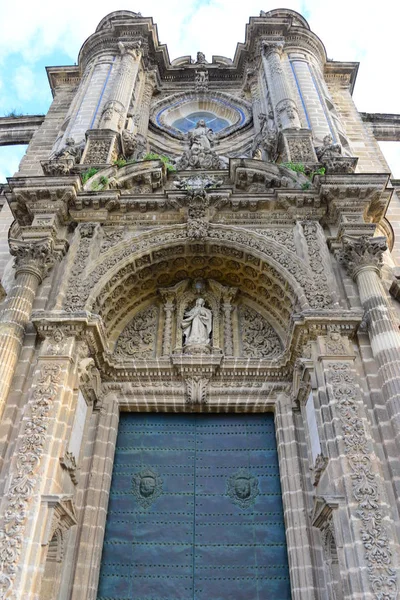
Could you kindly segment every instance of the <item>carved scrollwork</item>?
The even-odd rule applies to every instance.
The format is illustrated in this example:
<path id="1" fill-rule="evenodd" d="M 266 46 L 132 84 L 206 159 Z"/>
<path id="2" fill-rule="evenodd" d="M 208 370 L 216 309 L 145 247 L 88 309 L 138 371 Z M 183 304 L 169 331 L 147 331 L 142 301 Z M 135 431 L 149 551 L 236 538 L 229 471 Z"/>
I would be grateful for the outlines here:
<path id="1" fill-rule="evenodd" d="M 393 566 L 392 555 L 388 534 L 383 522 L 385 517 L 382 506 L 378 481 L 373 471 L 364 424 L 358 409 L 358 396 L 353 375 L 349 365 L 345 363 L 333 363 L 328 365 L 327 380 L 332 387 L 332 393 L 337 404 L 337 408 L 343 432 L 343 440 L 347 457 L 352 474 L 353 496 L 358 505 L 357 514 L 361 521 L 361 536 L 365 551 L 369 577 L 375 599 L 396 600 L 398 587 L 396 572 Z"/>
<path id="2" fill-rule="evenodd" d="M 16 575 L 23 541 L 25 525 L 28 514 L 27 508 L 33 496 L 37 480 L 37 475 L 44 449 L 46 438 L 46 433 L 52 404 L 56 397 L 62 372 L 59 364 L 46 364 L 41 369 L 30 405 L 30 418 L 26 421 L 16 459 L 16 470 L 11 480 L 6 497 L 6 507 L 4 511 L 4 518 L 0 530 L 0 598 L 6 598 L 10 592 Z"/>
<path id="3" fill-rule="evenodd" d="M 258 313 L 253 309 L 247 306 L 242 305 L 239 310 L 242 344 L 242 351 L 243 355 L 249 357 L 272 358 L 278 356 L 282 351 L 281 343 L 277 334 L 268 322 Z"/>
<path id="4" fill-rule="evenodd" d="M 156 335 L 158 314 L 158 310 L 156 306 L 150 306 L 136 315 L 120 335 L 117 341 L 114 356 L 121 359 L 144 358 L 150 358 L 154 356 L 156 340 Z"/>
<path id="5" fill-rule="evenodd" d="M 206 404 L 207 400 L 208 388 L 210 379 L 199 375 L 194 375 L 185 379 L 186 389 L 186 403 L 190 405 L 199 405 Z"/>

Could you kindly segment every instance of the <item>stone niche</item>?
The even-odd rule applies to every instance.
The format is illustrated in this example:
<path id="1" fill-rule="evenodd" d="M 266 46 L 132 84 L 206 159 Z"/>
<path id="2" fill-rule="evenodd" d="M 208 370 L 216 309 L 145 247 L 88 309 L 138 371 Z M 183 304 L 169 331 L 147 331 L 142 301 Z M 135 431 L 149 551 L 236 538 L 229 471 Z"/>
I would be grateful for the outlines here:
<path id="1" fill-rule="evenodd" d="M 225 286 L 214 280 L 191 280 L 187 279 L 171 287 L 158 290 L 158 296 L 144 306 L 139 307 L 137 311 L 123 327 L 115 343 L 113 355 L 117 361 L 147 360 L 174 355 L 198 353 L 210 353 L 214 355 L 237 356 L 253 359 L 274 359 L 282 354 L 284 347 L 281 337 L 274 326 L 273 320 L 259 307 L 245 297 L 235 288 Z M 200 298 L 208 316 L 212 314 L 209 337 L 203 347 L 195 348 L 186 343 L 186 336 L 182 328 L 182 323 L 189 311 L 193 309 Z"/>

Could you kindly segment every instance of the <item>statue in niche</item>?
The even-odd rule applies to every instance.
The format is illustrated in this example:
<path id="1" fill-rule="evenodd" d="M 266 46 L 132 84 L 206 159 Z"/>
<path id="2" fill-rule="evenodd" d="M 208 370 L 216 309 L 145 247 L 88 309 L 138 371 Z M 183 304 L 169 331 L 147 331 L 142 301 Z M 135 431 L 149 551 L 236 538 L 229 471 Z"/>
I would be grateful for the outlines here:
<path id="1" fill-rule="evenodd" d="M 210 342 L 210 337 L 212 329 L 212 311 L 208 309 L 204 306 L 205 302 L 203 298 L 198 298 L 193 308 L 187 311 L 181 324 L 184 337 L 184 346 L 193 345 L 208 345 Z"/>
<path id="2" fill-rule="evenodd" d="M 259 114 L 260 126 L 260 130 L 254 139 L 251 152 L 252 157 L 261 160 L 268 162 L 275 162 L 278 154 L 278 132 L 275 123 L 274 114 L 272 110 L 270 110 L 267 115 L 263 113 Z"/>
<path id="3" fill-rule="evenodd" d="M 199 120 L 196 124 L 195 128 L 188 132 L 188 137 L 191 149 L 199 152 L 204 151 L 210 151 L 212 146 L 214 142 L 214 134 L 212 129 L 208 128 L 204 120 Z"/>

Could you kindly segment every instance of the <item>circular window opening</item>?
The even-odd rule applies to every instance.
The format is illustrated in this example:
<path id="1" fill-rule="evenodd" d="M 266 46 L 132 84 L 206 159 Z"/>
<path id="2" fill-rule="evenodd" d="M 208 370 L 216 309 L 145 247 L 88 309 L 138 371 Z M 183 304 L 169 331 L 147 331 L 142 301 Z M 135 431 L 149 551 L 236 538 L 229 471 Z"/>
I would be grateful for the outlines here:
<path id="1" fill-rule="evenodd" d="M 204 120 L 208 128 L 212 129 L 215 133 L 220 131 L 225 128 L 230 126 L 232 124 L 228 121 L 218 116 L 211 112 L 203 111 L 198 111 L 185 116 L 178 119 L 172 123 L 172 127 L 173 127 L 184 133 L 186 133 L 194 128 L 199 120 Z"/>

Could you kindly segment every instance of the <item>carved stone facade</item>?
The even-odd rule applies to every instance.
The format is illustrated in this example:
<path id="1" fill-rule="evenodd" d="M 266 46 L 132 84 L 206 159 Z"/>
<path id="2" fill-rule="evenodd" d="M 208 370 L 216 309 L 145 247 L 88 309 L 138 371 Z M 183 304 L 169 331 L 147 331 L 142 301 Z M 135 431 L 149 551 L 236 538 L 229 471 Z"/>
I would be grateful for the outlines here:
<path id="1" fill-rule="evenodd" d="M 359 599 L 396 600 L 400 584 L 400 351 L 398 275 L 400 203 L 370 130 L 358 115 L 351 98 L 357 66 L 327 59 L 324 46 L 300 14 L 279 8 L 250 18 L 244 43 L 239 45 L 233 60 L 215 55 L 209 63 L 203 53 L 170 61 L 151 18 L 121 10 L 106 16 L 80 49 L 79 66 L 49 69 L 56 103 L 38 132 L 39 146 L 33 138 L 19 172 L 3 189 L 12 214 L 2 247 L 7 245 L 0 309 L 0 599 L 94 600 L 97 596 L 106 520 L 120 415 L 125 412 L 157 415 L 150 453 L 121 469 L 123 484 L 112 497 L 109 514 L 123 505 L 124 516 L 114 532 L 117 537 L 132 529 L 128 514 L 139 520 L 157 514 L 143 539 L 153 548 L 150 537 L 161 524 L 169 545 L 185 508 L 175 508 L 172 525 L 156 511 L 176 493 L 171 477 L 181 476 L 180 456 L 172 427 L 162 444 L 158 436 L 171 412 L 185 423 L 229 414 L 239 420 L 260 413 L 274 413 L 273 451 L 278 453 L 277 465 L 264 457 L 272 448 L 256 447 L 257 465 L 239 462 L 225 432 L 197 490 L 213 502 L 222 498 L 235 525 L 250 527 L 259 502 L 280 498 L 286 530 L 269 551 L 279 548 L 281 564 L 289 564 L 292 600 Z M 237 537 L 234 544 L 245 563 L 256 542 Z M 267 467 L 279 474 L 280 487 L 271 492 L 261 471 Z M 176 453 L 176 472 L 165 474 L 163 451 Z M 242 585 L 268 568 L 260 552 L 260 562 Z M 143 555 L 143 577 L 152 580 L 146 569 L 146 550 L 134 549 Z M 185 491 L 184 506 L 192 505 L 191 491 Z M 194 436 L 193 456 L 203 451 Z M 234 466 L 228 475 L 222 472 L 228 462 Z M 358 158 L 351 151 L 366 145 Z M 214 566 L 224 566 L 227 553 Z M 217 540 L 222 554 L 225 540 Z"/>

